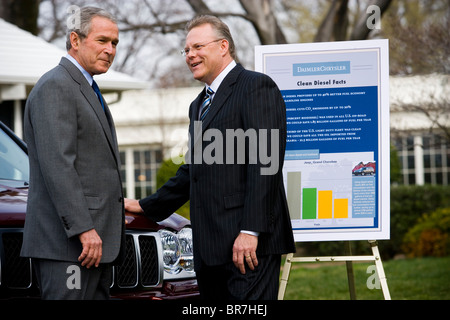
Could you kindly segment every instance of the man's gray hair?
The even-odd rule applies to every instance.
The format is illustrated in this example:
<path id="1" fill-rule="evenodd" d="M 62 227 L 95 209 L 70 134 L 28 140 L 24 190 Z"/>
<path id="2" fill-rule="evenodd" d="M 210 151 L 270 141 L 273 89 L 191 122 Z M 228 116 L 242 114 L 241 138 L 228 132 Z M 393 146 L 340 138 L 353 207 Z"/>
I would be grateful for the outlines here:
<path id="1" fill-rule="evenodd" d="M 117 21 L 115 17 L 107 11 L 103 9 L 95 7 L 84 7 L 74 13 L 75 14 L 79 15 L 79 23 L 73 24 L 73 26 L 68 25 L 66 41 L 66 48 L 68 52 L 71 49 L 72 45 L 71 46 L 70 36 L 72 32 L 76 32 L 81 39 L 86 38 L 90 31 L 91 27 L 91 22 L 94 17 L 102 17 L 107 19 L 117 24 Z"/>
<path id="2" fill-rule="evenodd" d="M 229 44 L 229 52 L 232 58 L 237 61 L 237 58 L 235 46 L 231 33 L 227 25 L 221 20 L 218 17 L 209 15 L 201 15 L 195 17 L 186 24 L 185 30 L 188 32 L 194 28 L 200 26 L 204 24 L 210 24 L 216 33 L 219 38 L 227 40 Z"/>

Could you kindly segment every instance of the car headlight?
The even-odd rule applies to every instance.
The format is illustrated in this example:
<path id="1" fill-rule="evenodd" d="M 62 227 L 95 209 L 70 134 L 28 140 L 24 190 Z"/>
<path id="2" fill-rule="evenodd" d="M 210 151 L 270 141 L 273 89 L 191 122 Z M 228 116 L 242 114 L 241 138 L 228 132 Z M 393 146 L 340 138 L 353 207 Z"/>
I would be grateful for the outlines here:
<path id="1" fill-rule="evenodd" d="M 184 270 L 192 272 L 194 269 L 193 253 L 192 234 L 192 229 L 187 227 L 185 227 L 178 232 L 178 239 L 179 239 L 181 255 L 180 260 L 180 264 Z"/>
<path id="2" fill-rule="evenodd" d="M 177 233 L 172 232 L 164 229 L 159 231 L 162 244 L 163 254 L 163 263 L 165 271 L 171 274 L 179 274 L 183 269 L 192 273 L 194 264 L 193 259 L 192 233 L 191 228 L 186 228 L 182 229 Z"/>
<path id="3" fill-rule="evenodd" d="M 180 256 L 180 246 L 178 238 L 176 234 L 167 230 L 161 230 L 159 231 L 161 239 L 163 252 L 163 262 L 165 271 L 174 274 L 181 272 L 181 266 L 179 266 Z"/>

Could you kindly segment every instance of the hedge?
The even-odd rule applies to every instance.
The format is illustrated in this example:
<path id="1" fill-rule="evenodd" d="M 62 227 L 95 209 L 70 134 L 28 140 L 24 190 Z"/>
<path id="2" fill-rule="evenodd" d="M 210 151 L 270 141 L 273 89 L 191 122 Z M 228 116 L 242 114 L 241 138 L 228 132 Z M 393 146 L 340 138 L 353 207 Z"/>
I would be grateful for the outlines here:
<path id="1" fill-rule="evenodd" d="M 397 186 L 391 186 L 390 201 L 390 219 L 391 223 L 390 234 L 390 240 L 383 240 L 379 241 L 379 246 L 380 252 L 384 259 L 393 257 L 398 254 L 412 253 L 410 251 L 406 251 L 403 243 L 406 233 L 419 222 L 419 218 L 425 214 L 429 214 L 440 208 L 450 208 L 450 186 L 435 185 L 415 186 L 417 185 L 410 186 L 401 185 Z M 325 242 L 303 243 L 297 244 L 297 255 L 315 256 L 318 255 L 347 255 L 346 247 L 342 241 L 337 242 Z M 179 166 L 175 164 L 170 159 L 163 162 L 157 176 L 157 183 L 159 187 L 167 181 L 170 177 L 174 176 Z M 352 254 L 366 254 L 370 253 L 370 247 L 367 241 L 353 241 L 351 244 Z M 189 202 L 177 211 L 177 212 L 189 219 Z M 428 234 L 428 237 L 439 237 L 439 235 Z"/>
<path id="2" fill-rule="evenodd" d="M 419 257 L 428 256 L 441 257 L 450 254 L 450 207 L 446 208 L 441 208 L 428 214 L 429 213 L 424 214 L 413 227 L 409 229 L 404 238 L 403 245 L 403 249 L 408 256 L 413 257 Z"/>
<path id="3" fill-rule="evenodd" d="M 438 185 L 412 186 L 405 186 L 391 186 L 390 213 L 390 240 L 380 240 L 379 245 L 380 253 L 384 259 L 392 258 L 397 255 L 407 253 L 404 249 L 403 241 L 409 229 L 416 225 L 424 214 L 428 214 L 440 208 L 450 208 L 450 187 Z M 329 242 L 297 243 L 297 255 L 311 256 L 322 255 L 347 255 L 343 241 L 337 242 Z M 367 241 L 351 241 L 352 255 L 366 254 L 370 254 L 370 247 Z"/>

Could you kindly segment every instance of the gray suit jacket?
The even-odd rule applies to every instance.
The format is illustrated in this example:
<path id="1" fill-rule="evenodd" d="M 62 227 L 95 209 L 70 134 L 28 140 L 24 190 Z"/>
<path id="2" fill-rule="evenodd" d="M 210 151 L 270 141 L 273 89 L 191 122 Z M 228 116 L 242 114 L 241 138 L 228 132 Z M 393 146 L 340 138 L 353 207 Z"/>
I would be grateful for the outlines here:
<path id="1" fill-rule="evenodd" d="M 30 187 L 21 256 L 68 261 L 76 261 L 82 250 L 78 235 L 83 232 L 95 228 L 102 240 L 102 263 L 112 263 L 119 255 L 124 239 L 124 215 L 119 153 L 113 121 L 105 102 L 105 113 L 94 91 L 80 71 L 67 58 L 62 58 L 59 65 L 44 75 L 37 83 L 30 94 L 26 103 L 24 126 L 30 164 Z"/>

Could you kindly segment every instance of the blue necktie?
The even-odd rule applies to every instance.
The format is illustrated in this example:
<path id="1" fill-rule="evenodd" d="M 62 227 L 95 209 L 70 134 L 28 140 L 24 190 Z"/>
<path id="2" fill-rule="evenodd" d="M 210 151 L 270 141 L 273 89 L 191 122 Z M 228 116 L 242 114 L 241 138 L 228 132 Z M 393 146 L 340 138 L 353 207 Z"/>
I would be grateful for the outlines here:
<path id="1" fill-rule="evenodd" d="M 211 105 L 211 97 L 214 93 L 214 91 L 210 88 L 208 86 L 206 93 L 206 95 L 203 102 L 201 106 L 200 120 L 202 121 L 205 117 L 209 110 Z"/>
<path id="2" fill-rule="evenodd" d="M 105 109 L 101 93 L 100 92 L 99 88 L 96 82 L 94 81 L 93 80 L 92 87 L 97 95 L 98 98 L 102 106 L 103 110 L 105 110 Z"/>

